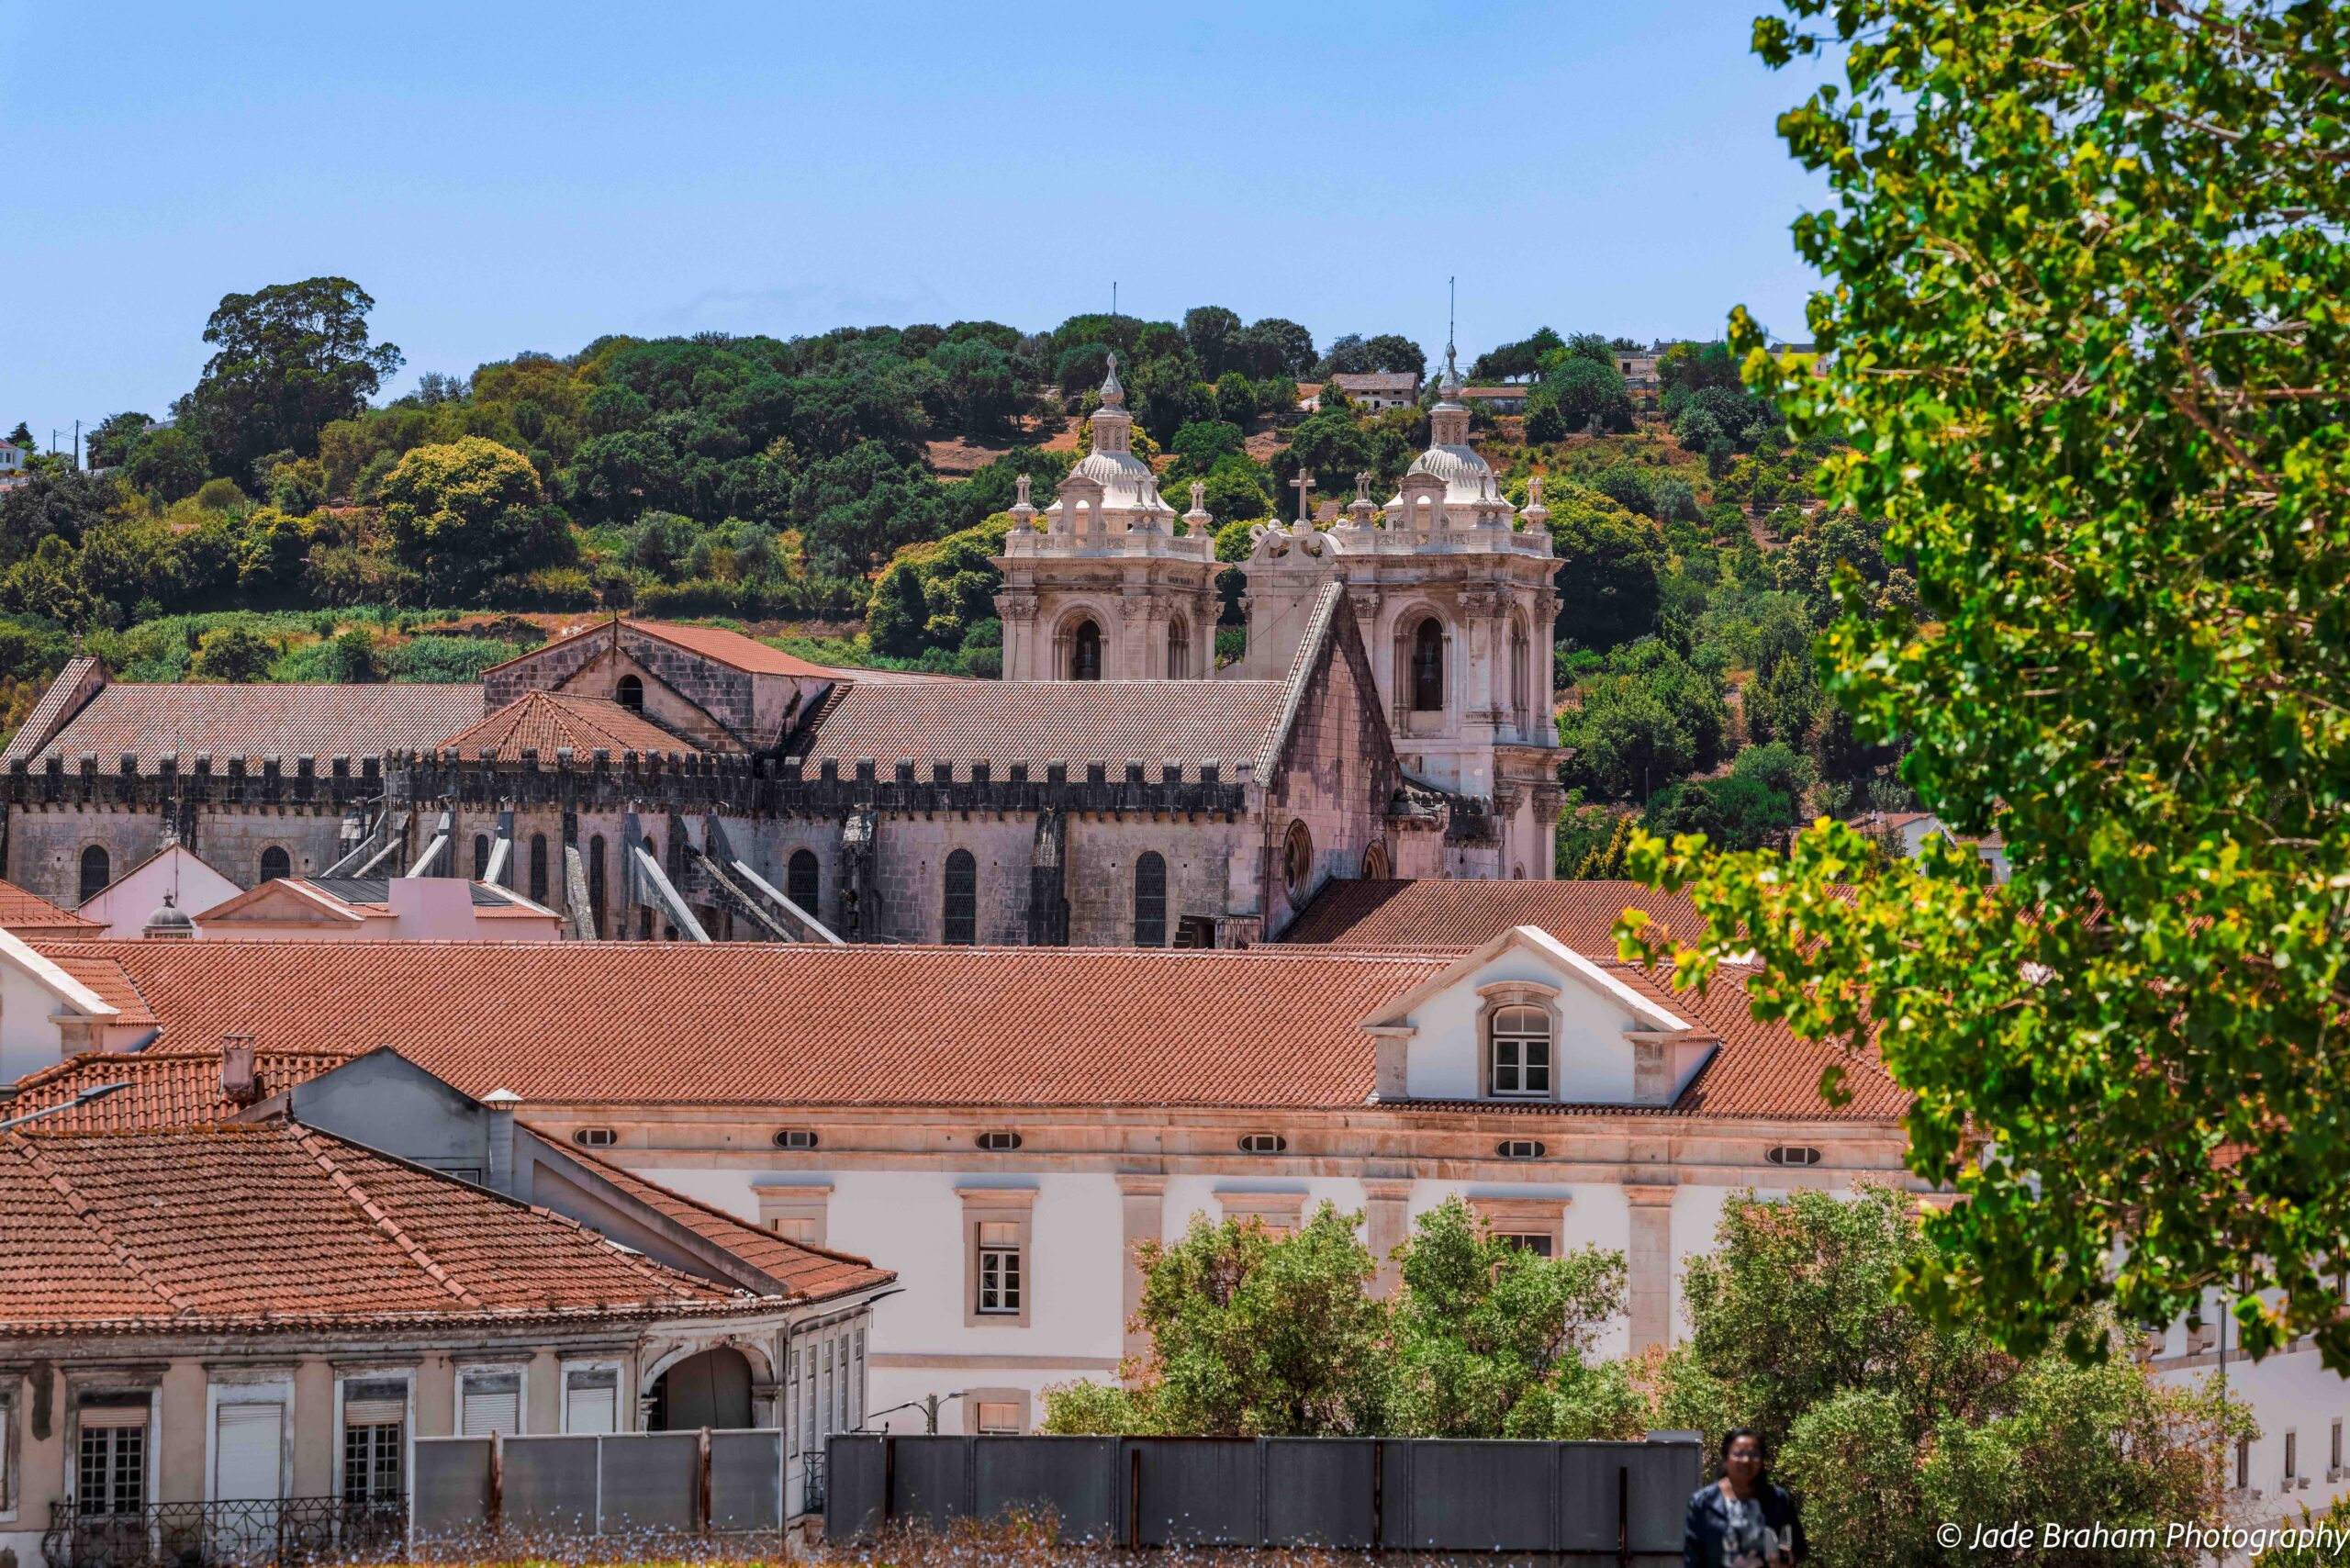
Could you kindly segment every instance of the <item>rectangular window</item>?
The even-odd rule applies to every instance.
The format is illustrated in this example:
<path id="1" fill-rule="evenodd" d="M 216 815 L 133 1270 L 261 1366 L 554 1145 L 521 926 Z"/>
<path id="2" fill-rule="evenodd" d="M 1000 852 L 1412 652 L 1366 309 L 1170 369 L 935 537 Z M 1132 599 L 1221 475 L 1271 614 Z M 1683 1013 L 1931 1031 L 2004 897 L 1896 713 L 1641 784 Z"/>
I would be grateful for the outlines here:
<path id="1" fill-rule="evenodd" d="M 144 1508 L 148 1400 L 140 1395 L 135 1403 L 118 1401 L 86 1404 L 81 1408 L 76 1497 L 78 1513 L 86 1516 L 112 1516 L 140 1513 Z"/>
<path id="2" fill-rule="evenodd" d="M 2298 1444 L 2296 1432 L 2288 1431 L 2284 1434 L 2284 1479 L 2288 1483 L 2294 1481 L 2298 1474 Z"/>
<path id="3" fill-rule="evenodd" d="M 2336 1418 L 2331 1424 L 2330 1452 L 2329 1467 L 2337 1473 L 2342 1470 L 2344 1458 L 2344 1421 Z M 2329 1479 L 2338 1479 L 2338 1474 Z"/>
<path id="4" fill-rule="evenodd" d="M 1018 1435 L 1022 1429 L 1018 1405 L 1013 1402 L 981 1401 L 977 1406 L 977 1428 L 981 1435 Z"/>
<path id="5" fill-rule="evenodd" d="M 217 1406 L 212 1499 L 216 1501 L 274 1500 L 281 1495 L 282 1464 L 285 1406 L 280 1402 L 222 1404 Z"/>
<path id="6" fill-rule="evenodd" d="M 2238 1439 L 2235 1471 L 2235 1486 L 2239 1491 L 2247 1488 L 2250 1484 L 2252 1441 L 2249 1438 Z"/>
<path id="7" fill-rule="evenodd" d="M 520 1431 L 521 1377 L 519 1372 L 468 1372 L 460 1376 L 461 1436 L 512 1435 Z"/>
<path id="8" fill-rule="evenodd" d="M 576 1434 L 613 1434 L 619 1432 L 619 1381 L 617 1369 L 610 1367 L 566 1368 L 565 1377 L 565 1432 Z"/>
<path id="9" fill-rule="evenodd" d="M 1500 1243 L 1531 1253 L 1539 1258 L 1549 1259 L 1553 1256 L 1553 1238 L 1549 1234 L 1496 1232 L 1494 1238 Z"/>
<path id="10" fill-rule="evenodd" d="M 0 1394 L 0 1514 L 10 1513 L 16 1506 L 13 1486 L 14 1403 L 11 1396 Z"/>
<path id="11" fill-rule="evenodd" d="M 1492 1092 L 1495 1096 L 1548 1097 L 1551 1092 L 1551 1044 L 1549 1014 L 1545 1010 L 1527 1005 L 1500 1008 L 1494 1016 L 1492 1031 Z"/>
<path id="12" fill-rule="evenodd" d="M 344 1434 L 343 1498 L 353 1503 L 396 1502 L 403 1496 L 402 1468 L 405 1424 L 402 1416 L 387 1419 L 353 1418 L 352 1407 L 346 1405 Z"/>
<path id="13" fill-rule="evenodd" d="M 981 1222 L 979 1227 L 979 1278 L 978 1312 L 993 1315 L 1017 1315 L 1022 1309 L 1022 1253 L 1020 1244 L 1020 1225 L 1011 1222 Z"/>

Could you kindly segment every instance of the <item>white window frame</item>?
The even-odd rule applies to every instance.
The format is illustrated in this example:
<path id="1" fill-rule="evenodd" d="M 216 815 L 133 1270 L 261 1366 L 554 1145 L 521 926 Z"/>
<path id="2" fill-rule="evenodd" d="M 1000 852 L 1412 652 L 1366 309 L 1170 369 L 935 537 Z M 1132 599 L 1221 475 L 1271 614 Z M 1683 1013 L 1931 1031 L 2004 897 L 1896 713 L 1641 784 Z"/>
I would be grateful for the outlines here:
<path id="1" fill-rule="evenodd" d="M 354 1383 L 397 1382 L 402 1387 L 400 1490 L 404 1497 L 413 1479 L 414 1444 L 417 1437 L 415 1417 L 416 1381 L 412 1368 L 404 1365 L 391 1368 L 337 1367 L 332 1426 L 333 1435 L 334 1496 L 344 1502 L 367 1500 L 351 1498 L 348 1492 L 347 1447 L 349 1389 Z"/>
<path id="2" fill-rule="evenodd" d="M 141 1507 L 154 1505 L 158 1485 L 156 1444 L 157 1426 L 157 1389 L 152 1385 L 131 1387 L 96 1383 L 75 1385 L 69 1380 L 64 1394 L 71 1417 L 65 1443 L 63 1496 L 70 1509 L 78 1516 L 81 1504 L 81 1464 L 82 1415 L 84 1400 L 93 1396 L 109 1398 L 129 1396 L 145 1401 L 146 1418 L 142 1424 Z"/>
<path id="3" fill-rule="evenodd" d="M 612 1433 L 617 1434 L 630 1432 L 629 1407 L 632 1402 L 629 1397 L 630 1387 L 623 1362 L 614 1358 L 583 1358 L 561 1361 L 559 1429 L 565 1433 L 571 1432 L 571 1375 L 575 1372 L 609 1372 L 612 1374 L 614 1408 Z"/>
<path id="4" fill-rule="evenodd" d="M 526 1435 L 529 1431 L 530 1368 L 528 1361 L 506 1361 L 461 1363 L 453 1369 L 453 1405 L 452 1435 L 467 1435 L 464 1430 L 465 1383 L 470 1378 L 513 1375 L 518 1378 L 515 1435 Z"/>
<path id="5" fill-rule="evenodd" d="M 1496 1007 L 1491 1014 L 1487 1044 L 1490 1056 L 1491 1094 L 1497 1099 L 1550 1100 L 1556 1095 L 1556 1032 L 1550 1010 L 1537 1004 L 1516 1002 Z M 1536 1014 L 1543 1025 L 1539 1032 L 1523 1028 L 1505 1029 L 1502 1020 L 1517 1011 Z M 1505 1047 L 1511 1047 L 1509 1067 L 1516 1079 L 1516 1087 L 1502 1087 Z M 1542 1059 L 1538 1068 L 1530 1059 L 1529 1046 L 1540 1046 Z M 1529 1081 L 1538 1070 L 1542 1081 L 1538 1085 Z"/>
<path id="6" fill-rule="evenodd" d="M 1034 1214 L 1036 1188 L 957 1188 L 962 1202 L 966 1267 L 963 1308 L 966 1327 L 1025 1327 L 1034 1321 L 1037 1278 Z M 982 1252 L 1005 1250 L 1000 1247 L 981 1248 L 982 1226 L 1007 1223 L 1014 1227 L 1018 1265 L 1018 1294 L 1015 1310 L 980 1310 L 986 1271 Z"/>
<path id="7" fill-rule="evenodd" d="M 277 1500 L 292 1496 L 294 1434 L 296 1428 L 295 1380 L 290 1371 L 274 1368 L 266 1371 L 217 1370 L 208 1377 L 205 1422 L 204 1492 L 207 1501 L 237 1501 L 218 1496 L 219 1410 L 225 1406 L 274 1405 L 280 1406 Z"/>

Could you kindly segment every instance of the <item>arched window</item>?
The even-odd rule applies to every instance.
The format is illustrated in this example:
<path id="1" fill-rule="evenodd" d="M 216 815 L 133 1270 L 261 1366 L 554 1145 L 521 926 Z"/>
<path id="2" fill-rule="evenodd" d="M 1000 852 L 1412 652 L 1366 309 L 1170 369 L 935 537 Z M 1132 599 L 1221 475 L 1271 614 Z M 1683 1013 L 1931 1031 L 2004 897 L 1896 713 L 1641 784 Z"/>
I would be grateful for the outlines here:
<path id="1" fill-rule="evenodd" d="M 592 835 L 589 841 L 586 871 L 592 921 L 598 936 L 602 937 L 608 929 L 605 924 L 608 891 L 607 873 L 605 860 L 605 839 L 600 835 Z"/>
<path id="2" fill-rule="evenodd" d="M 1496 1097 L 1548 1097 L 1551 1092 L 1551 1037 L 1550 1014 L 1541 1007 L 1519 1005 L 1499 1008 L 1491 1015 L 1491 1090 Z"/>
<path id="3" fill-rule="evenodd" d="M 1190 678 L 1190 637 L 1188 623 L 1184 618 L 1178 616 L 1169 621 L 1167 675 L 1169 679 L 1185 679 Z"/>
<path id="4" fill-rule="evenodd" d="M 289 877 L 291 869 L 289 853 L 281 846 L 272 846 L 264 848 L 259 859 L 259 881 L 263 883 Z"/>
<path id="5" fill-rule="evenodd" d="M 821 875 L 818 858 L 812 851 L 803 848 L 792 853 L 788 864 L 785 892 L 789 900 L 813 917 L 817 916 L 821 888 Z"/>
<path id="6" fill-rule="evenodd" d="M 623 675 L 616 684 L 615 698 L 620 705 L 633 711 L 642 712 L 644 705 L 643 685 L 642 679 L 634 674 Z"/>
<path id="7" fill-rule="evenodd" d="M 544 903 L 549 897 L 549 866 L 547 840 L 543 833 L 532 835 L 530 847 L 529 887 L 528 896 L 534 902 Z"/>
<path id="8" fill-rule="evenodd" d="M 490 838 L 486 834 L 476 834 L 473 839 L 474 879 L 484 880 L 487 875 L 491 848 Z"/>
<path id="9" fill-rule="evenodd" d="M 84 848 L 80 857 L 79 870 L 80 902 L 86 902 L 106 889 L 111 882 L 110 857 L 104 846 L 93 845 Z"/>
<path id="10" fill-rule="evenodd" d="M 1445 707 L 1444 633 L 1441 624 L 1434 616 L 1422 620 L 1415 633 L 1412 653 L 1413 710 L 1422 711 L 1442 711 Z"/>
<path id="11" fill-rule="evenodd" d="M 1361 874 L 1364 880 L 1385 880 L 1391 876 L 1390 863 L 1383 844 L 1373 843 L 1365 853 Z"/>
<path id="12" fill-rule="evenodd" d="M 943 940 L 946 945 L 976 946 L 977 907 L 976 861 L 968 850 L 957 849 L 949 854 L 944 866 Z"/>
<path id="13" fill-rule="evenodd" d="M 1285 884 L 1292 904 L 1302 902 L 1312 883 L 1315 862 L 1315 854 L 1311 834 L 1303 820 L 1293 822 L 1285 837 L 1283 851 L 1283 873 Z"/>
<path id="14" fill-rule="evenodd" d="M 1161 947 L 1167 944 L 1167 866 L 1162 855 L 1154 851 L 1144 853 L 1136 861 L 1135 884 L 1134 942 L 1139 947 Z"/>
<path id="15" fill-rule="evenodd" d="M 1069 678 L 1076 680 L 1098 680 L 1102 678 L 1102 633 L 1097 624 L 1090 619 L 1080 622 L 1071 638 Z"/>

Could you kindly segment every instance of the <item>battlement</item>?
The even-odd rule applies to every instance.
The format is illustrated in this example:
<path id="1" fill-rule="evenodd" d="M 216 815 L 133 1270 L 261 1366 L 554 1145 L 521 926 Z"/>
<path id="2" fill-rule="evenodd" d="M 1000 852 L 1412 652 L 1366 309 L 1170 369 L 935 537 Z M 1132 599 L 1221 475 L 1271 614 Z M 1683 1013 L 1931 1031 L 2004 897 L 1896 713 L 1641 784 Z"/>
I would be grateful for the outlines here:
<path id="1" fill-rule="evenodd" d="M 54 756 L 40 769 L 12 762 L 0 792 L 6 807 L 156 811 L 167 805 L 293 809 L 328 814 L 387 796 L 406 805 L 553 805 L 588 810 L 643 805 L 686 813 L 836 815 L 860 808 L 910 813 L 1059 811 L 1102 814 L 1235 815 L 1247 810 L 1253 764 L 1166 759 L 1154 768 L 1140 760 L 1012 764 L 999 778 L 989 761 L 895 763 L 885 777 L 872 758 L 781 758 L 691 752 L 612 754 L 599 747 L 582 758 L 565 746 L 547 758 L 526 747 L 516 755 L 396 752 L 380 756 L 281 757 L 181 758 L 165 753 L 148 772 L 136 754 L 123 754 L 110 772 L 86 753 L 73 770 Z"/>

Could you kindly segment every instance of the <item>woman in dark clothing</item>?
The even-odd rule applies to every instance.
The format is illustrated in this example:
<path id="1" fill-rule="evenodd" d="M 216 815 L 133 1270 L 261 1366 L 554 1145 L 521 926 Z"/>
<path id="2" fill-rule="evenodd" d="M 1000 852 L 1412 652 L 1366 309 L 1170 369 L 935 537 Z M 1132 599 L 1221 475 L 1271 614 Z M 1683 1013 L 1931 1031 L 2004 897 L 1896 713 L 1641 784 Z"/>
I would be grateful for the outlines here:
<path id="1" fill-rule="evenodd" d="M 1726 1435 L 1721 1449 L 1723 1478 L 1698 1490 L 1689 1500 L 1684 1527 L 1684 1568 L 1791 1568 L 1807 1559 L 1807 1547 L 1796 1502 L 1788 1492 L 1767 1480 L 1761 1437 L 1751 1428 L 1740 1427 Z"/>

